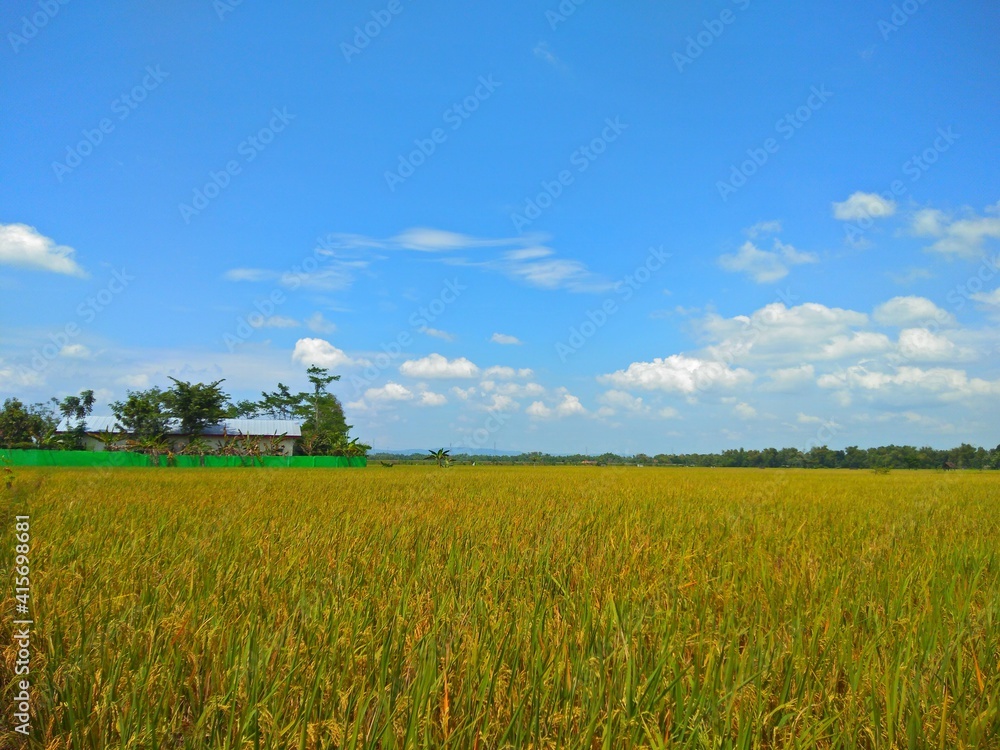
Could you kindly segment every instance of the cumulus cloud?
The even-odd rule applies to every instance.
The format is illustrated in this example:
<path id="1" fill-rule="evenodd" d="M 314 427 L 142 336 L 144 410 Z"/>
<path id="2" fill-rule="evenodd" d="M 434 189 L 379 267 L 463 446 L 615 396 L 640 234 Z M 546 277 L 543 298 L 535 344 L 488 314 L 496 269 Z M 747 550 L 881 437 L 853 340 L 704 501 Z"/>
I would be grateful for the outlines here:
<path id="1" fill-rule="evenodd" d="M 409 401 L 414 398 L 414 393 L 403 385 L 393 382 L 388 382 L 384 386 L 367 389 L 364 394 L 365 399 L 374 403 L 387 403 Z"/>
<path id="2" fill-rule="evenodd" d="M 926 328 L 910 328 L 900 332 L 898 346 L 900 356 L 908 360 L 934 362 L 951 362 L 975 359 L 976 351 L 966 347 L 961 347 L 945 336 L 934 332 Z"/>
<path id="3" fill-rule="evenodd" d="M 650 362 L 635 362 L 625 369 L 600 377 L 599 381 L 627 389 L 661 390 L 693 395 L 697 391 L 715 388 L 731 388 L 753 382 L 754 376 L 750 371 L 742 368 L 731 368 L 723 363 L 678 354 L 663 358 L 657 358 Z"/>
<path id="4" fill-rule="evenodd" d="M 755 418 L 757 415 L 756 409 L 752 406 L 744 402 L 739 402 L 734 408 L 734 414 L 741 419 L 747 420 Z"/>
<path id="5" fill-rule="evenodd" d="M 884 218 L 892 216 L 896 210 L 896 205 L 894 201 L 888 200 L 874 193 L 855 192 L 846 201 L 833 203 L 833 213 L 835 218 L 842 221 L 850 221 L 871 218 Z"/>
<path id="6" fill-rule="evenodd" d="M 292 355 L 292 360 L 306 366 L 317 365 L 321 367 L 334 369 L 335 368 L 369 364 L 367 360 L 352 358 L 343 351 L 324 339 L 314 338 L 303 338 L 296 342 Z"/>
<path id="7" fill-rule="evenodd" d="M 436 393 L 429 391 L 424 391 L 420 393 L 419 404 L 423 406 L 442 406 L 447 404 L 447 398 L 442 394 Z"/>
<path id="8" fill-rule="evenodd" d="M 503 345 L 521 345 L 522 343 L 517 337 L 510 335 L 499 333 L 494 333 L 491 338 L 491 342 Z"/>
<path id="9" fill-rule="evenodd" d="M 538 419 L 559 418 L 582 415 L 586 415 L 587 411 L 578 398 L 561 388 L 561 399 L 552 407 L 546 406 L 542 401 L 535 401 L 524 411 L 527 415 Z"/>
<path id="10" fill-rule="evenodd" d="M 721 268 L 731 272 L 744 273 L 758 283 L 767 283 L 779 280 L 788 275 L 791 266 L 818 262 L 818 258 L 815 254 L 800 252 L 791 246 L 775 239 L 773 251 L 761 250 L 750 241 L 745 242 L 736 254 L 725 254 L 719 257 L 718 262 Z"/>
<path id="11" fill-rule="evenodd" d="M 644 414 L 649 412 L 649 408 L 644 402 L 643 398 L 634 396 L 625 391 L 617 390 L 612 389 L 599 396 L 598 401 L 608 407 L 611 414 L 621 411 L 637 414 Z"/>
<path id="12" fill-rule="evenodd" d="M 970 209 L 965 209 L 960 218 L 956 218 L 936 209 L 924 209 L 914 214 L 911 224 L 911 230 L 915 235 L 936 238 L 928 249 L 946 256 L 974 259 L 984 255 L 985 243 L 988 239 L 1000 239 L 1000 217 L 978 215 Z"/>
<path id="13" fill-rule="evenodd" d="M 867 327 L 870 318 L 864 313 L 838 308 L 833 308 L 817 303 L 806 303 L 790 308 L 777 301 L 748 315 L 741 315 L 726 319 L 713 313 L 705 316 L 698 325 L 702 334 L 712 343 L 707 350 L 713 359 L 730 362 L 738 358 L 752 358 L 780 364 L 827 357 L 831 354 L 824 347 L 836 337 L 850 334 L 855 329 Z"/>
<path id="14" fill-rule="evenodd" d="M 399 368 L 400 373 L 415 378 L 473 378 L 479 375 L 479 368 L 469 360 L 464 357 L 450 360 L 436 352 L 421 359 L 409 360 L 402 363 Z"/>
<path id="15" fill-rule="evenodd" d="M 881 325 L 897 327 L 911 326 L 915 324 L 921 324 L 926 325 L 932 322 L 951 325 L 955 323 L 954 316 L 946 312 L 929 299 L 917 296 L 897 296 L 876 307 L 873 313 L 874 320 Z"/>
<path id="16" fill-rule="evenodd" d="M 970 378 L 964 370 L 952 368 L 934 368 L 926 369 L 910 366 L 902 366 L 888 372 L 869 369 L 863 365 L 857 365 L 820 377 L 818 381 L 820 387 L 846 391 L 851 390 L 897 392 L 926 392 L 937 396 L 944 400 L 953 400 L 959 398 L 988 396 L 1000 394 L 1000 381 L 989 381 L 979 378 Z"/>
<path id="17" fill-rule="evenodd" d="M 87 274 L 74 258 L 76 252 L 73 248 L 58 244 L 53 240 L 41 234 L 33 227 L 23 224 L 0 224 L 0 264 L 34 270 L 38 270 L 83 278 L 87 278 Z"/>

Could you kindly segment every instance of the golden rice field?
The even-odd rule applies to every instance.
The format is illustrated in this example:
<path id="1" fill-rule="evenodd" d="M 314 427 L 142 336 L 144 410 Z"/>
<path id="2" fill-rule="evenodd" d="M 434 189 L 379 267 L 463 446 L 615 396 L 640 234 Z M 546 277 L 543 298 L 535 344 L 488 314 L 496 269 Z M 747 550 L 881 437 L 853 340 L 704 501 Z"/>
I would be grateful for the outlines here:
<path id="1" fill-rule="evenodd" d="M 1000 476 L 990 473 L 715 470 L 572 467 L 426 467 L 351 470 L 229 469 L 17 470 L 13 491 L 0 487 L 3 594 L 0 747 L 25 746 L 9 728 L 13 679 L 13 515 L 31 514 L 34 716 L 30 748 L 1000 748 Z"/>

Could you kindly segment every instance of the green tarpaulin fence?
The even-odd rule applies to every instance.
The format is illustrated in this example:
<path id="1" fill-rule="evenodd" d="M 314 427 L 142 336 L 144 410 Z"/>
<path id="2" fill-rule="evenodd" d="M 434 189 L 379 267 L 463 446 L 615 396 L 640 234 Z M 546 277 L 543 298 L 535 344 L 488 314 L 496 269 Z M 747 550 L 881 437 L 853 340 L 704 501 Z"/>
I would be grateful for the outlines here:
<path id="1" fill-rule="evenodd" d="M 106 467 L 149 467 L 153 464 L 149 455 L 118 451 L 102 451 L 98 452 L 76 451 L 13 450 L 0 449 L 0 459 L 16 466 Z M 367 466 L 367 457 L 303 456 L 266 456 L 259 458 L 232 456 L 175 456 L 169 459 L 165 456 L 159 456 L 159 466 L 216 468 L 254 466 L 300 468 L 335 468 Z"/>

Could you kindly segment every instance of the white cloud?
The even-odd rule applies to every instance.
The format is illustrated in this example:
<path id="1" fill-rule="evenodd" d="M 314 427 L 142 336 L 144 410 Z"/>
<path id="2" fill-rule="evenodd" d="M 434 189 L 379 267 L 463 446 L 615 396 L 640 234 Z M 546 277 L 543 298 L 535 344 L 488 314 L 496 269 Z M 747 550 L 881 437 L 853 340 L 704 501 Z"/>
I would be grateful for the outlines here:
<path id="1" fill-rule="evenodd" d="M 364 396 L 368 401 L 378 403 L 386 403 L 408 401 L 414 399 L 414 393 L 404 386 L 394 382 L 388 382 L 384 386 L 375 388 L 370 388 L 366 390 Z"/>
<path id="2" fill-rule="evenodd" d="M 661 390 L 692 394 L 698 391 L 717 387 L 730 388 L 749 383 L 754 379 L 754 375 L 744 368 L 731 369 L 721 362 L 706 360 L 679 354 L 662 359 L 658 357 L 651 362 L 634 362 L 627 369 L 599 377 L 598 381 L 624 388 L 640 388 L 648 390 Z"/>
<path id="3" fill-rule="evenodd" d="M 510 397 L 503 394 L 497 393 L 492 395 L 490 403 L 486 406 L 489 411 L 496 411 L 507 412 L 516 411 L 520 405 Z"/>
<path id="4" fill-rule="evenodd" d="M 928 249 L 950 257 L 979 258 L 984 252 L 984 246 L 987 239 L 1000 239 L 1000 217 L 980 216 L 970 209 L 965 209 L 961 218 L 956 219 L 936 209 L 924 209 L 914 214 L 911 224 L 911 231 L 916 235 L 937 238 Z"/>
<path id="5" fill-rule="evenodd" d="M 400 373 L 415 378 L 472 378 L 478 376 L 479 368 L 473 363 L 464 357 L 450 360 L 439 354 L 433 353 L 421 359 L 413 360 L 408 360 L 402 363 L 399 368 Z"/>
<path id="6" fill-rule="evenodd" d="M 817 255 L 800 252 L 790 245 L 783 243 L 776 239 L 774 243 L 774 251 L 761 250 L 750 241 L 745 242 L 736 254 L 725 254 L 719 257 L 718 262 L 722 269 L 732 272 L 745 273 L 758 283 L 767 283 L 779 280 L 788 275 L 791 266 L 818 262 Z"/>
<path id="7" fill-rule="evenodd" d="M 326 368 L 348 367 L 358 365 L 367 365 L 368 361 L 361 359 L 354 359 L 341 350 L 325 340 L 317 338 L 305 338 L 297 340 L 292 355 L 292 360 L 306 366 L 315 365 Z"/>
<path id="8" fill-rule="evenodd" d="M 527 368 L 517 369 L 511 367 L 501 366 L 492 366 L 483 371 L 483 378 L 511 379 L 516 378 L 530 378 L 534 374 L 533 370 Z"/>
<path id="9" fill-rule="evenodd" d="M 905 359 L 917 361 L 926 361 L 951 362 L 974 359 L 976 355 L 974 350 L 959 346 L 945 336 L 933 332 L 925 328 L 912 328 L 901 331 L 899 338 L 899 354 Z"/>
<path id="10" fill-rule="evenodd" d="M 926 325 L 932 322 L 951 325 L 955 323 L 954 317 L 939 307 L 929 299 L 916 296 L 899 296 L 877 306 L 873 312 L 873 317 L 876 322 L 882 325 L 898 327 L 910 326 L 914 324 L 921 324 Z"/>
<path id="11" fill-rule="evenodd" d="M 649 412 L 649 407 L 644 403 L 643 398 L 634 396 L 624 391 L 618 390 L 610 390 L 599 396 L 598 401 L 611 409 L 613 413 L 619 410 L 636 414 L 642 414 Z"/>
<path id="12" fill-rule="evenodd" d="M 322 312 L 317 311 L 310 316 L 306 321 L 307 327 L 314 332 L 321 333 L 332 333 L 336 331 L 336 325 L 325 318 Z"/>
<path id="13" fill-rule="evenodd" d="M 276 274 L 274 272 L 263 269 L 247 268 L 234 268 L 226 271 L 222 276 L 226 280 L 236 282 L 260 282 L 275 278 Z"/>
<path id="14" fill-rule="evenodd" d="M 475 238 L 465 235 L 448 231 L 421 227 L 417 227 L 405 230 L 392 239 L 402 248 L 424 252 L 437 252 L 463 249 L 479 244 Z"/>
<path id="15" fill-rule="evenodd" d="M 984 305 L 990 307 L 1000 307 L 1000 287 L 999 287 L 991 292 L 982 292 L 971 295 L 971 299 Z"/>
<path id="16" fill-rule="evenodd" d="M 676 419 L 680 417 L 679 413 L 677 409 L 672 407 L 666 407 L 661 409 L 657 412 L 658 416 L 664 419 Z"/>
<path id="17" fill-rule="evenodd" d="M 456 397 L 463 401 L 468 401 L 476 392 L 475 387 L 470 387 L 463 389 L 454 386 L 451 391 Z"/>
<path id="18" fill-rule="evenodd" d="M 701 333 L 713 343 L 708 349 L 711 358 L 727 362 L 748 358 L 765 360 L 778 364 L 800 363 L 808 359 L 825 358 L 824 348 L 834 337 L 851 333 L 853 329 L 866 327 L 869 323 L 867 314 L 839 308 L 832 308 L 816 303 L 806 303 L 790 308 L 778 301 L 747 315 L 725 318 L 711 313 L 699 322 Z"/>
<path id="19" fill-rule="evenodd" d="M 836 335 L 823 347 L 821 356 L 826 359 L 839 359 L 876 354 L 886 352 L 892 348 L 892 343 L 886 335 L 880 333 L 866 332 L 855 332 L 850 335 Z"/>
<path id="20" fill-rule="evenodd" d="M 819 424 L 825 422 L 821 417 L 808 415 L 800 411 L 797 415 L 797 421 L 802 424 Z"/>
<path id="21" fill-rule="evenodd" d="M 571 416 L 586 415 L 587 411 L 578 398 L 560 388 L 561 398 L 555 406 L 550 408 L 540 401 L 533 402 L 524 412 L 530 416 L 539 419 L 560 418 Z"/>
<path id="22" fill-rule="evenodd" d="M 908 392 L 921 391 L 936 395 L 944 400 L 1000 394 L 1000 381 L 988 381 L 978 378 L 970 378 L 964 370 L 949 368 L 937 368 L 925 369 L 909 366 L 901 366 L 893 372 L 873 371 L 862 365 L 857 365 L 820 377 L 818 382 L 821 387 L 841 390 L 886 391 Z"/>
<path id="23" fill-rule="evenodd" d="M 452 334 L 445 331 L 429 327 L 424 326 L 419 329 L 419 332 L 425 335 L 441 339 L 450 342 L 455 340 L 455 336 Z"/>
<path id="24" fill-rule="evenodd" d="M 89 348 L 82 344 L 76 343 L 78 344 L 69 344 L 61 348 L 59 355 L 66 358 L 83 359 L 89 358 L 91 354 Z"/>
<path id="25" fill-rule="evenodd" d="M 500 333 L 494 333 L 491 338 L 491 342 L 503 345 L 521 345 L 522 343 L 517 337 Z"/>
<path id="26" fill-rule="evenodd" d="M 761 386 L 761 390 L 776 392 L 789 392 L 799 390 L 805 386 L 813 383 L 815 378 L 815 368 L 810 364 L 793 367 L 770 370 L 766 374 L 770 380 Z"/>
<path id="27" fill-rule="evenodd" d="M 281 328 L 288 328 L 297 327 L 301 325 L 299 321 L 286 316 L 275 315 L 262 320 L 258 319 L 258 324 L 254 327 Z"/>
<path id="28" fill-rule="evenodd" d="M 539 418 L 549 418 L 552 414 L 552 410 L 548 408 L 545 404 L 540 401 L 535 401 L 526 408 L 525 413 L 532 417 Z"/>
<path id="29" fill-rule="evenodd" d="M 431 406 L 433 407 L 447 405 L 447 398 L 442 394 L 436 393 L 429 391 L 424 391 L 420 393 L 419 404 L 423 406 Z"/>
<path id="30" fill-rule="evenodd" d="M 836 219 L 843 221 L 850 221 L 871 218 L 884 218 L 892 216 L 896 210 L 896 203 L 873 193 L 855 192 L 846 201 L 833 203 L 833 214 Z"/>
<path id="31" fill-rule="evenodd" d="M 735 415 L 741 419 L 747 420 L 752 419 L 757 416 L 757 412 L 754 407 L 744 402 L 739 402 L 734 408 Z"/>
<path id="32" fill-rule="evenodd" d="M 55 241 L 41 234 L 33 227 L 23 224 L 0 224 L 0 264 L 84 278 L 88 275 L 74 260 L 75 250 L 70 247 L 56 244 Z"/>
<path id="33" fill-rule="evenodd" d="M 148 387 L 150 383 L 150 379 L 148 374 L 139 373 L 137 374 L 124 375 L 116 379 L 116 383 L 126 386 L 127 388 L 140 389 L 144 389 Z"/>
<path id="34" fill-rule="evenodd" d="M 778 220 L 772 220 L 770 221 L 762 221 L 745 230 L 746 235 L 752 239 L 754 239 L 762 234 L 776 234 L 782 232 L 782 222 Z"/>

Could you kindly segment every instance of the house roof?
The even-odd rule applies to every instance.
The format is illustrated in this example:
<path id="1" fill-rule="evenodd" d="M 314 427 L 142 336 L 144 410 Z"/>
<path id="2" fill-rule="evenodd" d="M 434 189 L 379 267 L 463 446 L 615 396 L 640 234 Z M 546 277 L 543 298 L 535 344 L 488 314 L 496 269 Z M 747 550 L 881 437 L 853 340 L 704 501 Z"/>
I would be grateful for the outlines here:
<path id="1" fill-rule="evenodd" d="M 284 434 L 291 438 L 301 436 L 301 423 L 294 420 L 254 419 L 226 419 L 216 425 L 209 426 L 202 432 L 203 436 L 221 437 L 224 431 L 229 435 L 275 436 Z M 85 427 L 87 432 L 97 432 L 116 431 L 115 426 L 118 420 L 113 416 L 91 416 L 86 418 Z M 177 420 L 171 420 L 170 435 L 182 435 Z M 66 419 L 59 421 L 57 432 L 67 432 L 71 429 Z"/>

